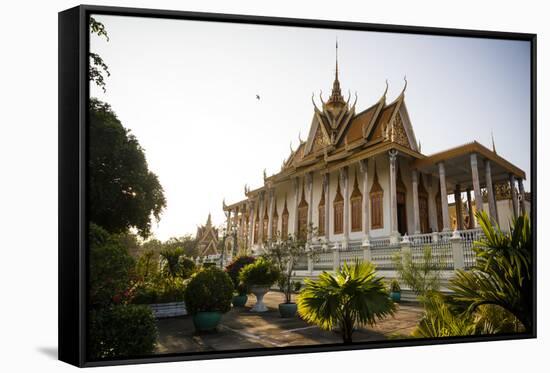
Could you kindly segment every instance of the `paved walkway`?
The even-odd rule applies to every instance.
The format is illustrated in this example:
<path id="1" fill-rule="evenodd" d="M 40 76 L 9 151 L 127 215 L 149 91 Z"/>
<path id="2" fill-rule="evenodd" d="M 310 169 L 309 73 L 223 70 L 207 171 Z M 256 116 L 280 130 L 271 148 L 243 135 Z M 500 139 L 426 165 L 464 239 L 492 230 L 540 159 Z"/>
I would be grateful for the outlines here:
<path id="1" fill-rule="evenodd" d="M 200 335 L 195 335 L 192 320 L 190 316 L 158 320 L 159 340 L 157 347 L 157 353 L 169 353 L 188 352 L 276 347 L 325 344 L 342 342 L 341 335 L 337 332 L 320 330 L 317 326 L 306 323 L 297 316 L 293 318 L 280 318 L 277 305 L 283 301 L 283 294 L 278 292 L 270 292 L 263 298 L 270 311 L 263 313 L 256 313 L 250 312 L 250 308 L 255 302 L 255 297 L 251 294 L 245 308 L 234 308 L 224 316 L 217 332 L 204 333 Z M 372 341 L 408 335 L 416 325 L 422 314 L 422 309 L 419 305 L 411 303 L 400 303 L 395 316 L 387 318 L 379 322 L 376 326 L 358 329 L 353 335 L 354 341 Z"/>

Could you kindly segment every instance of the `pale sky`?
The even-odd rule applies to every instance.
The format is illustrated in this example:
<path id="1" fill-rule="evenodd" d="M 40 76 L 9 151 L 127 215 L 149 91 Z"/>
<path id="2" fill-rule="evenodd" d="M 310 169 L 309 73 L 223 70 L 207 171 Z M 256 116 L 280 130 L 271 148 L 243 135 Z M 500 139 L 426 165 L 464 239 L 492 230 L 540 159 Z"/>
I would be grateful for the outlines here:
<path id="1" fill-rule="evenodd" d="M 110 70 L 106 94 L 91 84 L 91 95 L 110 103 L 123 125 L 135 135 L 144 149 L 150 170 L 157 174 L 165 191 L 167 206 L 159 223 L 153 225 L 154 236 L 162 240 L 186 234 L 195 234 L 197 225 L 204 224 L 210 211 L 215 225 L 223 224 L 222 199 L 229 204 L 243 199 L 244 183 L 254 188 L 263 185 L 263 168 L 270 175 L 279 171 L 283 159 L 288 157 L 290 141 L 296 150 L 299 132 L 306 140 L 313 113 L 311 95 L 322 90 L 327 100 L 334 79 L 335 41 L 338 37 L 340 80 L 343 92 L 358 92 L 356 112 L 360 112 L 377 101 L 385 89 L 385 79 L 389 80 L 388 103 L 403 90 L 403 75 L 407 77 L 406 103 L 415 133 L 426 155 L 475 140 L 489 147 L 493 130 L 498 153 L 527 173 L 526 190 L 530 192 L 530 47 L 528 42 L 449 37 L 219 23 L 101 15 L 93 17 L 105 25 L 110 41 L 92 35 L 91 50 L 101 55 Z"/>

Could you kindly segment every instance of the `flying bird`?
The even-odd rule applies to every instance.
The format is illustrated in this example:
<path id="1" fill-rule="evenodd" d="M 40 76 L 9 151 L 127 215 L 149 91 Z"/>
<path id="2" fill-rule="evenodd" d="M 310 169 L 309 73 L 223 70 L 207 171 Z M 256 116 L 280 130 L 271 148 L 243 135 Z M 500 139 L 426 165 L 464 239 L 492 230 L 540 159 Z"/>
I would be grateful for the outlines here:
<path id="1" fill-rule="evenodd" d="M 256 99 L 259 100 L 260 100 L 260 98 L 259 94 L 256 94 Z"/>

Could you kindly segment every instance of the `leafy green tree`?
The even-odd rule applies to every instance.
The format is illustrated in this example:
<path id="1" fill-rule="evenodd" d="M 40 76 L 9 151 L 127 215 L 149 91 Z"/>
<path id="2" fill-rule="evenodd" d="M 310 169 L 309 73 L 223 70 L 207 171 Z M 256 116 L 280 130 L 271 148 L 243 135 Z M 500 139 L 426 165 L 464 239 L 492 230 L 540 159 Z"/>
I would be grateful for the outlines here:
<path id="1" fill-rule="evenodd" d="M 90 63 L 89 64 L 89 80 L 93 82 L 105 92 L 106 91 L 105 74 L 107 77 L 111 75 L 110 74 L 108 67 L 99 54 L 93 52 L 89 52 Z M 100 37 L 105 37 L 106 41 L 110 41 L 106 30 L 103 24 L 99 22 L 92 17 L 91 16 L 89 21 L 90 27 L 90 34 L 96 34 Z"/>
<path id="2" fill-rule="evenodd" d="M 526 331 L 532 330 L 533 322 L 533 287 L 532 264 L 532 230 L 528 215 L 521 216 L 512 223 L 509 233 L 502 232 L 499 227 L 493 226 L 489 218 L 485 212 L 477 213 L 476 215 L 485 237 L 475 243 L 476 264 L 470 271 L 458 270 L 455 277 L 451 279 L 449 289 L 454 292 L 453 301 L 463 306 L 466 314 L 474 314 L 482 305 L 491 305 L 499 307 L 508 312 L 520 321 Z"/>
<path id="3" fill-rule="evenodd" d="M 163 189 L 156 175 L 149 170 L 144 152 L 137 139 L 124 128 L 108 104 L 92 98 L 90 102 L 89 150 L 90 200 L 90 220 L 113 233 L 120 233 L 125 232 L 130 228 L 134 226 L 142 237 L 147 237 L 151 230 L 151 216 L 158 221 L 161 213 L 166 205 Z"/>
<path id="4" fill-rule="evenodd" d="M 159 255 L 151 250 L 146 250 L 138 259 L 136 265 L 136 273 L 141 280 L 147 281 L 153 278 L 158 274 L 159 260 Z"/>
<path id="5" fill-rule="evenodd" d="M 395 305 L 390 299 L 382 278 L 376 275 L 375 266 L 369 262 L 358 262 L 353 265 L 344 264 L 342 268 L 334 274 L 323 272 L 317 280 L 305 279 L 305 286 L 298 297 L 298 312 L 304 320 L 318 325 L 323 329 L 330 330 L 339 325 L 342 333 L 343 341 L 346 344 L 352 343 L 352 335 L 355 327 L 361 325 L 373 325 L 378 320 L 394 314 L 395 310 Z"/>
<path id="6" fill-rule="evenodd" d="M 89 270 L 89 302 L 92 307 L 101 307 L 110 305 L 115 301 L 115 297 L 119 298 L 124 296 L 130 285 L 130 278 L 131 272 L 134 267 L 134 260 L 128 253 L 126 248 L 116 236 L 110 234 L 102 228 L 92 223 L 89 228 L 90 267 Z"/>
<path id="7" fill-rule="evenodd" d="M 173 237 L 166 241 L 162 243 L 163 249 L 172 249 L 179 248 L 183 250 L 183 254 L 188 257 L 195 257 L 198 255 L 197 246 L 197 242 L 195 238 L 190 235 L 186 235 L 179 237 Z"/>

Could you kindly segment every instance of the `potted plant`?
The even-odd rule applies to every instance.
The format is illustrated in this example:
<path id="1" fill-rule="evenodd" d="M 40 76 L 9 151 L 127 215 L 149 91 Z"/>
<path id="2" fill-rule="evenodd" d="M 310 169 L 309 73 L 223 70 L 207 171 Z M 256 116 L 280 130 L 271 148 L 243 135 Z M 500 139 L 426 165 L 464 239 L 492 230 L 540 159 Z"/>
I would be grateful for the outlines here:
<path id="1" fill-rule="evenodd" d="M 256 259 L 251 256 L 243 256 L 245 255 L 236 257 L 231 263 L 226 266 L 225 270 L 228 274 L 232 280 L 237 293 L 233 296 L 232 303 L 234 307 L 243 307 L 246 303 L 248 299 L 247 292 L 248 294 L 248 289 L 246 285 L 240 281 L 239 276 L 240 271 L 247 265 L 253 263 Z"/>
<path id="2" fill-rule="evenodd" d="M 308 257 L 313 258 L 318 252 L 312 248 L 308 248 L 306 241 L 298 236 L 290 235 L 283 239 L 277 239 L 268 243 L 265 256 L 271 260 L 276 266 L 280 273 L 278 280 L 279 289 L 284 293 L 284 302 L 279 304 L 279 311 L 282 318 L 293 317 L 297 314 L 297 305 L 292 299 L 293 292 L 298 292 L 302 283 L 292 281 L 295 265 L 301 257 Z"/>
<path id="3" fill-rule="evenodd" d="M 396 279 L 393 279 L 390 284 L 390 298 L 395 302 L 399 302 L 401 298 L 401 289 L 399 283 Z"/>
<path id="4" fill-rule="evenodd" d="M 232 280 L 227 273 L 216 267 L 208 267 L 200 270 L 190 279 L 185 290 L 184 297 L 187 310 L 193 317 L 194 326 L 197 331 L 208 331 L 216 329 L 221 319 L 222 314 L 228 312 L 231 307 L 231 302 L 234 289 Z"/>
<path id="5" fill-rule="evenodd" d="M 251 311 L 256 312 L 266 312 L 268 309 L 263 302 L 263 298 L 273 284 L 279 279 L 280 273 L 276 267 L 269 261 L 263 258 L 260 258 L 253 263 L 246 266 L 242 269 L 239 276 L 242 283 L 247 286 L 256 297 L 257 301 L 255 305 L 252 307 Z"/>

